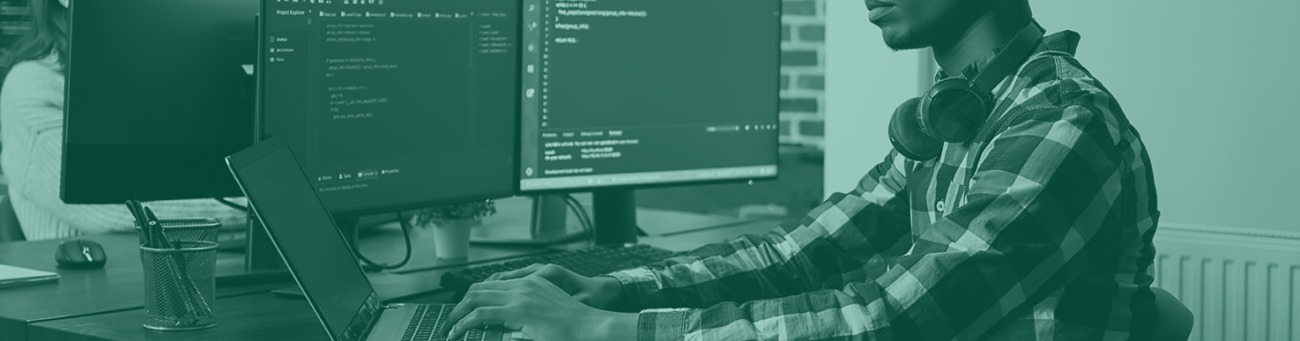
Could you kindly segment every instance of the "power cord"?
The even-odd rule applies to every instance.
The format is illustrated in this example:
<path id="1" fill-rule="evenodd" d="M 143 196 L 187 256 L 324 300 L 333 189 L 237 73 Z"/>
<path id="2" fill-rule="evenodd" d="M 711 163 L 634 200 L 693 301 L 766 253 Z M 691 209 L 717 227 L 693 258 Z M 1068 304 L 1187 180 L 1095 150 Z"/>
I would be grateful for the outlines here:
<path id="1" fill-rule="evenodd" d="M 594 243 L 595 239 L 595 234 L 594 227 L 591 220 L 587 214 L 586 210 L 574 197 L 569 194 L 565 194 L 562 196 L 570 210 L 577 216 L 587 236 L 589 243 Z"/>
<path id="2" fill-rule="evenodd" d="M 212 199 L 219 203 L 236 210 L 247 213 L 249 210 L 247 206 L 236 204 L 227 200 L 223 198 L 218 197 Z"/>
<path id="3" fill-rule="evenodd" d="M 406 219 L 402 215 L 402 211 L 396 212 L 402 231 L 405 244 L 405 254 L 402 260 L 394 264 L 380 264 L 373 261 L 366 257 L 361 251 L 359 245 L 359 227 L 352 228 L 352 245 L 353 251 L 364 264 L 367 269 L 372 270 L 390 270 L 397 269 L 407 264 L 411 258 L 412 250 L 410 233 L 411 227 Z"/>

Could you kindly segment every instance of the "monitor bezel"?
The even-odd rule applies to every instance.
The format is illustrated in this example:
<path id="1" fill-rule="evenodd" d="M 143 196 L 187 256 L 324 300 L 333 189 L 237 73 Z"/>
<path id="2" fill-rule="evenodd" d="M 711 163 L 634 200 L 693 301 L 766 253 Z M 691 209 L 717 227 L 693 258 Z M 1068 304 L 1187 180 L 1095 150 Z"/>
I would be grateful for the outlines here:
<path id="1" fill-rule="evenodd" d="M 522 181 L 516 184 L 517 193 L 524 195 L 544 195 L 574 193 L 613 190 L 632 190 L 679 187 L 714 185 L 723 184 L 758 183 L 779 180 L 780 170 L 779 165 L 775 165 L 778 169 L 771 176 L 698 180 L 645 183 L 638 184 L 595 186 L 583 186 L 522 190 Z M 779 146 L 776 151 L 779 159 Z"/>
<path id="2" fill-rule="evenodd" d="M 522 195 L 543 195 L 576 193 L 611 190 L 631 190 L 723 184 L 752 183 L 778 180 L 780 175 L 780 151 L 781 145 L 778 141 L 771 150 L 773 163 L 769 165 L 746 165 L 750 166 L 777 166 L 776 172 L 769 176 L 695 180 L 658 182 L 620 185 L 592 186 L 580 186 L 539 189 L 524 189 L 521 167 L 516 167 L 515 193 Z M 782 24 L 783 0 L 767 0 L 777 2 L 776 10 L 773 14 L 773 23 L 778 33 L 773 43 L 777 67 L 773 76 L 776 80 L 771 99 L 774 110 L 775 122 L 780 123 L 780 85 L 782 56 L 781 41 L 779 31 Z M 516 161 L 522 163 L 523 141 L 522 131 L 523 101 L 520 100 L 519 118 L 517 140 L 517 150 Z M 521 86 L 524 78 L 521 72 L 518 80 Z M 523 60 L 521 51 L 519 65 L 523 67 Z"/>
<path id="3" fill-rule="evenodd" d="M 399 204 L 373 205 L 360 208 L 336 209 L 327 206 L 327 210 L 336 217 L 355 217 L 412 210 L 446 205 L 512 197 L 518 193 L 520 175 L 519 162 L 522 118 L 520 114 L 523 103 L 519 98 L 522 94 L 522 80 L 519 76 L 522 72 L 522 53 L 516 52 L 514 56 L 515 75 L 511 96 L 516 99 L 513 118 L 514 131 L 512 135 L 514 150 L 511 156 L 514 160 L 511 172 L 513 185 L 508 189 L 497 192 L 465 197 L 418 201 Z M 274 137 L 266 136 L 264 120 L 266 116 L 264 99 L 266 75 L 260 70 L 265 70 L 268 56 L 266 21 L 267 5 L 274 0 L 261 0 L 259 19 L 257 23 L 258 55 L 256 70 L 256 100 L 254 116 L 255 121 L 253 135 L 255 140 L 261 141 Z M 522 15 L 523 9 L 522 1 L 512 0 L 516 5 L 514 10 L 516 15 Z M 520 18 L 520 24 L 516 24 L 515 37 L 522 37 L 523 24 Z"/>
<path id="4" fill-rule="evenodd" d="M 136 144 L 79 142 L 69 138 L 69 132 L 85 130 L 77 113 L 98 109 L 80 109 L 79 101 L 73 101 L 75 93 L 89 92 L 83 84 L 73 80 L 84 75 L 75 70 L 80 60 L 99 58 L 92 54 L 72 52 L 79 47 L 85 47 L 83 41 L 98 45 L 104 42 L 76 37 L 80 31 L 75 28 L 78 15 L 98 13 L 83 8 L 79 11 L 75 1 L 68 4 L 68 55 L 63 56 L 65 64 L 65 85 L 61 94 L 63 101 L 63 132 L 59 138 L 62 144 L 59 171 L 58 198 L 65 204 L 120 204 L 128 199 L 146 201 L 225 198 L 238 196 L 241 192 L 233 179 L 224 177 L 217 179 L 208 176 L 226 175 L 222 163 L 225 151 L 233 152 L 251 146 L 252 142 L 217 141 L 210 143 L 158 143 Z M 174 170 L 177 160 L 168 160 L 165 155 L 154 154 L 161 150 L 173 152 L 194 152 L 202 150 L 201 155 L 189 155 L 181 161 L 201 165 L 203 170 L 189 173 L 190 181 L 164 181 L 161 186 L 153 176 L 166 173 L 158 170 Z M 112 169 L 126 168 L 126 173 L 145 174 L 127 179 L 106 175 L 105 168 Z M 236 113 L 251 120 L 255 115 L 253 107 Z M 227 41 L 237 40 L 252 31 L 255 36 L 255 27 L 246 27 L 249 31 L 239 36 L 226 36 Z M 110 155 L 102 155 L 103 148 L 119 149 Z M 251 121 L 248 125 L 237 133 L 251 133 Z M 255 91 L 252 100 L 257 101 Z M 258 13 L 247 13 L 255 17 Z"/>

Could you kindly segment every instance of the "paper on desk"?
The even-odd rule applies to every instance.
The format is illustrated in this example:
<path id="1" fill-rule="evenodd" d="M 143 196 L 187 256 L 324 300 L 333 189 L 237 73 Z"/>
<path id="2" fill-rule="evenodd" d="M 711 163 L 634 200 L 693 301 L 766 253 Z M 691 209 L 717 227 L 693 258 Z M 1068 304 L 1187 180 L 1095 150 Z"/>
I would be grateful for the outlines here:
<path id="1" fill-rule="evenodd" d="M 49 282 L 57 281 L 59 277 L 56 273 L 0 264 L 0 289 L 5 288 L 39 284 Z"/>

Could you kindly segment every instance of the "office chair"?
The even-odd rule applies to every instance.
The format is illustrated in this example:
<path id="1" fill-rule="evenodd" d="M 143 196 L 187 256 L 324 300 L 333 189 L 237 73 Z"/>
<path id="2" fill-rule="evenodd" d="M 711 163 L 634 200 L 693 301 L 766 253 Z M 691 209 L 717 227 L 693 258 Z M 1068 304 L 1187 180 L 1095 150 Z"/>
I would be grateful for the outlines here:
<path id="1" fill-rule="evenodd" d="M 1140 328 L 1133 328 L 1132 340 L 1173 341 L 1187 341 L 1194 325 L 1194 314 L 1174 296 L 1161 288 L 1151 287 L 1155 297 L 1155 318 L 1150 321 L 1150 325 Z"/>

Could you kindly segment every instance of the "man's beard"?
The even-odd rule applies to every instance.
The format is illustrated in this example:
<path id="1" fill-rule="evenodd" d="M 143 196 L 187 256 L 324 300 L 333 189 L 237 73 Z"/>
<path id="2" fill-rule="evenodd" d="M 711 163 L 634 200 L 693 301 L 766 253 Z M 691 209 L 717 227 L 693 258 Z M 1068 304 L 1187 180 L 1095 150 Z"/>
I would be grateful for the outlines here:
<path id="1" fill-rule="evenodd" d="M 932 46 L 932 34 L 921 29 L 915 28 L 904 30 L 882 30 L 882 37 L 885 44 L 894 51 L 899 51 L 926 48 Z"/>

